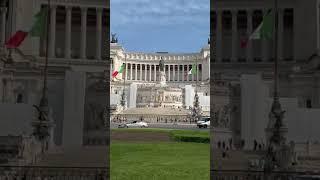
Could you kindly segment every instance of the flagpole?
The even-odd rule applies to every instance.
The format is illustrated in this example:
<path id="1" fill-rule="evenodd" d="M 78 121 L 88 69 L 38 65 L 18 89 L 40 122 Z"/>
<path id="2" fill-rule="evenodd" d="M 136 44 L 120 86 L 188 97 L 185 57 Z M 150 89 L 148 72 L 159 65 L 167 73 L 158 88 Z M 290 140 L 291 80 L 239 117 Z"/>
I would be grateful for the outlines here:
<path id="1" fill-rule="evenodd" d="M 274 99 L 277 100 L 278 100 L 279 96 L 278 91 L 278 33 L 277 32 L 278 28 L 278 1 L 276 0 L 274 0 L 275 7 L 274 14 L 275 21 L 274 26 L 274 57 L 275 55 L 274 60 Z"/>
<path id="2" fill-rule="evenodd" d="M 51 11 L 51 0 L 48 0 L 47 13 L 46 32 L 46 44 L 45 59 L 45 63 L 43 71 L 43 77 L 44 75 L 43 84 L 42 95 L 38 109 L 39 117 L 39 121 L 35 123 L 36 128 L 45 128 L 45 132 L 41 131 L 37 131 L 35 135 L 38 136 L 39 139 L 41 143 L 41 152 L 43 156 L 46 146 L 45 142 L 46 143 L 48 139 L 47 138 L 51 136 L 49 130 L 50 132 L 50 128 L 49 119 L 49 108 L 48 103 L 47 84 L 47 75 L 48 61 L 49 33 L 48 34 L 49 28 L 49 15 Z"/>

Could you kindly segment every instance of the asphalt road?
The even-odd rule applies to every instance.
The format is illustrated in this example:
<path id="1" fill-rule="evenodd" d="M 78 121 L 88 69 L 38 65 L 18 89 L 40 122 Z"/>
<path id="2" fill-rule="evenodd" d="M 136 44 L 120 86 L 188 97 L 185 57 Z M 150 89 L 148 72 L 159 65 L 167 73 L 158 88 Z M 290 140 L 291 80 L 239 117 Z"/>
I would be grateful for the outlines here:
<path id="1" fill-rule="evenodd" d="M 170 129 L 183 129 L 198 130 L 202 130 L 206 131 L 207 130 L 208 132 L 209 128 L 203 129 L 205 128 L 199 128 L 195 125 L 197 124 L 185 124 L 177 123 L 179 124 L 167 123 L 148 123 L 149 128 L 153 128 Z M 111 123 L 110 125 L 111 129 L 118 128 L 118 125 L 121 123 Z"/>

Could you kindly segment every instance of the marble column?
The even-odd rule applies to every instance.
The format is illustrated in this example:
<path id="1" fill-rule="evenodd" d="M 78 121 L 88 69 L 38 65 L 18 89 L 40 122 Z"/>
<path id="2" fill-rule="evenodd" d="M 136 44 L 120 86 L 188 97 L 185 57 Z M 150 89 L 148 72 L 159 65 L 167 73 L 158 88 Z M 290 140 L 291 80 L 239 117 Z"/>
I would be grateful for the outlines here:
<path id="1" fill-rule="evenodd" d="M 191 65 L 187 64 L 187 73 L 186 71 L 187 81 L 191 80 L 190 79 L 190 75 L 188 74 L 190 70 L 190 66 Z"/>
<path id="2" fill-rule="evenodd" d="M 284 9 L 279 9 L 278 12 L 278 60 L 283 60 L 283 39 L 284 29 L 283 18 L 284 14 L 283 14 Z"/>
<path id="3" fill-rule="evenodd" d="M 56 34 L 56 7 L 54 4 L 52 7 L 51 5 L 50 16 L 50 32 L 49 49 L 48 54 L 50 58 L 56 57 L 55 56 L 55 50 Z"/>
<path id="4" fill-rule="evenodd" d="M 149 64 L 149 80 L 151 83 L 152 79 L 152 66 L 153 65 Z"/>
<path id="5" fill-rule="evenodd" d="M 173 81 L 176 81 L 176 72 L 175 71 L 176 65 L 173 65 L 173 79 L 172 77 Z"/>
<path id="6" fill-rule="evenodd" d="M 178 70 L 177 73 L 178 71 L 177 80 L 179 83 L 180 79 L 180 65 L 178 63 L 177 68 L 178 66 Z"/>
<path id="7" fill-rule="evenodd" d="M 197 66 L 196 76 L 196 80 L 199 81 L 199 64 L 197 64 L 196 68 Z"/>
<path id="8" fill-rule="evenodd" d="M 143 64 L 139 64 L 140 70 L 140 76 L 139 74 L 140 78 L 139 80 L 142 81 L 142 76 L 143 72 L 142 67 Z"/>
<path id="9" fill-rule="evenodd" d="M 264 38 L 261 40 L 262 46 L 261 45 L 262 49 L 262 62 L 267 62 L 268 60 L 268 40 Z M 263 14 L 264 17 L 268 11 L 264 9 L 262 12 Z"/>
<path id="10" fill-rule="evenodd" d="M 238 57 L 238 35 L 237 22 L 237 18 L 238 10 L 233 10 L 231 11 L 232 15 L 232 55 L 231 60 L 232 62 L 236 62 Z"/>
<path id="11" fill-rule="evenodd" d="M 171 70 L 171 65 L 168 65 L 168 80 L 170 83 L 171 79 L 171 74 L 170 76 L 171 72 L 170 74 Z"/>
<path id="12" fill-rule="evenodd" d="M 130 63 L 130 80 L 133 80 L 133 65 L 134 64 Z"/>
<path id="13" fill-rule="evenodd" d="M 70 59 L 71 57 L 71 26 L 72 20 L 71 22 L 72 18 L 72 8 L 71 6 L 67 6 L 65 7 L 66 11 L 66 17 L 65 22 L 66 20 L 65 39 L 65 58 Z"/>
<path id="14" fill-rule="evenodd" d="M 252 20 L 253 10 L 249 9 L 247 11 L 247 36 L 248 38 L 251 34 L 253 30 Z M 252 49 L 253 47 L 252 45 L 252 41 L 250 40 L 248 40 L 247 45 L 246 58 L 247 56 L 247 62 L 253 62 L 253 56 L 252 51 L 253 53 Z"/>
<path id="15" fill-rule="evenodd" d="M 185 65 L 182 65 L 182 81 L 185 81 Z"/>
<path id="16" fill-rule="evenodd" d="M 223 31 L 222 24 L 222 16 L 223 10 L 219 9 L 217 9 L 216 12 L 217 21 L 216 32 L 216 51 L 217 49 L 216 56 L 216 61 L 218 62 L 222 62 L 222 29 Z"/>
<path id="17" fill-rule="evenodd" d="M 144 64 L 144 69 L 145 67 L 144 74 L 145 72 L 145 77 L 144 81 L 147 81 L 147 64 Z"/>
<path id="18" fill-rule="evenodd" d="M 135 64 L 135 80 L 139 80 L 137 79 L 138 77 L 138 69 L 137 71 L 138 64 Z"/>
<path id="19" fill-rule="evenodd" d="M 87 59 L 86 53 L 87 37 L 87 7 L 81 7 L 81 48 L 80 53 L 81 59 Z"/>
<path id="20" fill-rule="evenodd" d="M 154 79 L 155 83 L 157 80 L 156 76 L 157 70 L 156 69 L 156 65 L 153 65 L 154 69 Z"/>
<path id="21" fill-rule="evenodd" d="M 6 21 L 7 9 L 6 7 L 2 7 L 0 8 L 1 14 L 1 45 L 4 45 L 6 40 Z"/>
<path id="22" fill-rule="evenodd" d="M 96 34 L 96 58 L 97 60 L 101 60 L 101 54 L 102 38 L 102 8 L 97 8 L 96 10 L 97 16 L 96 31 L 97 31 Z"/>

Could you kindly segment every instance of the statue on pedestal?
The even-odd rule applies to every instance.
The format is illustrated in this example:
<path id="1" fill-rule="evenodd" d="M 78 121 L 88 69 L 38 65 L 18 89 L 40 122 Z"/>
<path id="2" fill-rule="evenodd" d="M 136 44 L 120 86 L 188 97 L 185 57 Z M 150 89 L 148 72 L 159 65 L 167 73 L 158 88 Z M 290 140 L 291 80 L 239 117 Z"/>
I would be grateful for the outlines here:
<path id="1" fill-rule="evenodd" d="M 166 79 L 164 69 L 165 65 L 164 64 L 164 59 L 163 61 L 162 56 L 160 62 L 159 60 L 160 75 L 160 84 L 161 86 L 165 86 L 166 84 Z"/>
<path id="2" fill-rule="evenodd" d="M 116 37 L 116 33 L 112 33 L 112 36 L 111 43 L 118 43 L 118 38 Z"/>

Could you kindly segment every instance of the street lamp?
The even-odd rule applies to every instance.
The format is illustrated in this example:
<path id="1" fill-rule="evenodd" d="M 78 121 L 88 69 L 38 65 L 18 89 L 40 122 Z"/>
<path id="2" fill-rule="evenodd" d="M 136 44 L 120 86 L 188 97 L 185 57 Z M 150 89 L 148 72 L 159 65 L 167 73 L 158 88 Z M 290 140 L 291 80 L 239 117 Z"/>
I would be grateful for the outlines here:
<path id="1" fill-rule="evenodd" d="M 192 118 L 194 122 L 198 122 L 196 121 L 201 120 L 201 109 L 199 100 L 199 96 L 197 90 L 198 92 L 197 88 L 198 84 L 198 61 L 196 57 L 196 67 L 195 65 L 196 71 L 195 69 L 196 73 L 196 82 L 195 93 L 193 106 L 192 111 Z"/>
<path id="2" fill-rule="evenodd" d="M 51 0 L 48 0 L 47 16 L 47 20 L 46 25 L 47 25 L 46 34 L 46 53 L 45 64 L 43 72 L 43 83 L 42 96 L 39 105 L 33 105 L 36 109 L 38 113 L 39 114 L 37 119 L 31 123 L 34 129 L 33 130 L 33 134 L 32 134 L 40 143 L 41 141 L 41 153 L 44 154 L 44 153 L 47 148 L 48 140 L 52 134 L 50 134 L 50 131 L 53 126 L 53 122 L 51 122 L 51 119 L 49 114 L 48 95 L 47 78 L 48 70 L 48 61 L 49 33 L 48 35 L 49 27 L 49 17 L 51 9 Z"/>
<path id="3" fill-rule="evenodd" d="M 289 152 L 290 152 L 288 145 L 286 145 L 286 135 L 288 130 L 283 121 L 285 111 L 282 110 L 281 105 L 279 100 L 278 83 L 279 78 L 278 75 L 278 36 L 277 32 L 278 24 L 278 4 L 276 0 L 274 2 L 275 7 L 274 8 L 274 21 L 275 19 L 274 28 L 274 52 L 275 56 L 274 67 L 274 90 L 273 101 L 270 113 L 269 114 L 269 122 L 267 128 L 266 127 L 267 145 L 266 160 L 265 171 L 271 172 L 276 169 L 287 170 L 289 166 L 290 156 Z"/>
<path id="4" fill-rule="evenodd" d="M 126 98 L 125 89 L 126 83 L 125 85 L 126 81 L 126 78 L 127 74 L 126 70 L 124 70 L 124 74 L 125 74 L 124 78 L 123 89 L 121 97 L 120 103 L 124 111 L 126 108 Z M 127 69 L 126 54 L 124 54 L 125 58 L 125 67 L 123 68 Z"/>

